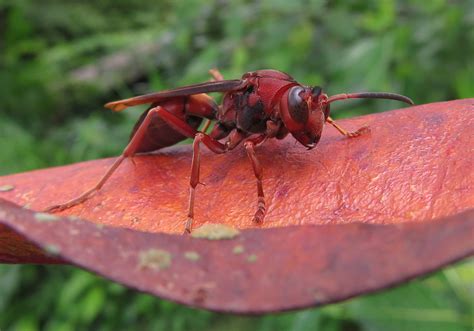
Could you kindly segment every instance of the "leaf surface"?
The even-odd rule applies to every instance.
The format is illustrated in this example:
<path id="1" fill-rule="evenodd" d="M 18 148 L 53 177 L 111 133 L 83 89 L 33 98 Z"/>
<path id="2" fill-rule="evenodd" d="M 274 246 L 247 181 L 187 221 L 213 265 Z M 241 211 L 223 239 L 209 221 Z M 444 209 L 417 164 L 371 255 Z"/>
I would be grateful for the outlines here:
<path id="1" fill-rule="evenodd" d="M 227 225 L 242 231 L 230 239 L 214 241 L 179 235 L 183 230 L 186 211 L 191 152 L 190 146 L 172 147 L 154 154 L 134 157 L 135 164 L 126 161 L 99 192 L 84 203 L 53 217 L 33 212 L 76 196 L 94 184 L 114 159 L 106 159 L 0 177 L 0 187 L 9 187 L 1 193 L 0 211 L 0 260 L 7 263 L 72 263 L 134 288 L 183 303 L 215 310 L 252 313 L 285 310 L 337 301 L 359 294 L 381 289 L 436 269 L 473 253 L 474 221 L 474 152 L 474 99 L 462 100 L 424 105 L 340 121 L 340 125 L 352 130 L 368 123 L 372 133 L 353 139 L 346 139 L 328 126 L 315 150 L 307 151 L 290 139 L 266 143 L 256 151 L 264 168 L 264 188 L 267 200 L 267 217 L 263 225 L 254 225 L 251 220 L 256 204 L 255 179 L 244 151 L 239 149 L 222 156 L 203 151 L 201 179 L 206 185 L 197 189 L 195 229 L 211 222 Z M 22 209 L 14 204 L 25 206 L 32 210 Z"/>

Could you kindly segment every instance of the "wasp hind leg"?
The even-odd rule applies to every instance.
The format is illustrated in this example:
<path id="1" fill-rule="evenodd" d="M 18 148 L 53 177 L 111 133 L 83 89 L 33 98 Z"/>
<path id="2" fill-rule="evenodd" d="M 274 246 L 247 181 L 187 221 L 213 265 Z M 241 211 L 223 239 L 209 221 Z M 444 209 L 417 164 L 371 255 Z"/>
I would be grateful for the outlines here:
<path id="1" fill-rule="evenodd" d="M 149 111 L 141 124 L 122 153 L 110 167 L 103 176 L 96 184 L 96 185 L 79 196 L 68 201 L 62 204 L 54 205 L 49 207 L 44 210 L 46 212 L 56 212 L 68 209 L 85 201 L 102 188 L 107 181 L 124 160 L 133 156 L 139 148 L 143 140 L 154 115 L 164 111 L 167 113 L 162 107 L 158 106 Z"/>

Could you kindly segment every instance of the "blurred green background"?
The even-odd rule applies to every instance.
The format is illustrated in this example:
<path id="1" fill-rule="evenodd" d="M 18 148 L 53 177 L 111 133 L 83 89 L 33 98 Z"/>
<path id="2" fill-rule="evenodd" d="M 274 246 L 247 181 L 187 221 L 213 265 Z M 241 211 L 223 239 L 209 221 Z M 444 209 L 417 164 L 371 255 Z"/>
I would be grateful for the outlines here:
<path id="1" fill-rule="evenodd" d="M 237 78 L 247 71 L 268 68 L 284 70 L 308 85 L 321 85 L 331 94 L 349 91 L 376 90 L 395 92 L 410 96 L 417 104 L 474 96 L 474 1 L 423 0 L 341 1 L 303 0 L 255 1 L 164 1 L 106 0 L 65 2 L 61 0 L 0 0 L 0 175 L 109 156 L 118 155 L 126 144 L 130 130 L 141 111 L 135 108 L 119 114 L 102 109 L 105 102 L 151 91 L 209 80 L 208 68 L 219 67 L 226 78 Z M 285 330 L 472 330 L 474 263 L 468 261 L 392 290 L 317 309 L 259 317 L 240 317 L 192 309 L 132 291 L 75 268 L 60 266 L 0 266 L 0 330 Z M 337 104 L 335 118 L 402 107 L 397 102 L 364 100 Z"/>

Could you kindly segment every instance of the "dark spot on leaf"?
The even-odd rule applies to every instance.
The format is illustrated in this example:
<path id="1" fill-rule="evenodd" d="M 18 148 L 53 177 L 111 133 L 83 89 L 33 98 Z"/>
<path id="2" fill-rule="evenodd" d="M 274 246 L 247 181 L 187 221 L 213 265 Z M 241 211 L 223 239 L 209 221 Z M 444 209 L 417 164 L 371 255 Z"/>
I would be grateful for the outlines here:
<path id="1" fill-rule="evenodd" d="M 202 288 L 198 288 L 194 294 L 194 298 L 193 300 L 196 304 L 200 304 L 204 303 L 207 297 L 207 293 L 206 289 Z"/>

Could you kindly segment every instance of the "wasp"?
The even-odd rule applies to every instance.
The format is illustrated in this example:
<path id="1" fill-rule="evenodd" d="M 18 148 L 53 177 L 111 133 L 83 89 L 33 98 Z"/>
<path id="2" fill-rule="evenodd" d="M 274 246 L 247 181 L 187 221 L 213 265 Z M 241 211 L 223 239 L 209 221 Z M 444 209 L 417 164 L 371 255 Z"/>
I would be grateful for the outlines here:
<path id="1" fill-rule="evenodd" d="M 289 75 L 278 70 L 259 70 L 245 73 L 240 79 L 225 80 L 218 70 L 212 69 L 209 73 L 214 77 L 211 81 L 148 94 L 108 103 L 104 106 L 115 111 L 121 111 L 129 107 L 144 104 L 151 104 L 149 108 L 143 113 L 133 128 L 128 145 L 96 185 L 79 196 L 64 203 L 52 206 L 45 210 L 49 212 L 64 210 L 83 202 L 100 189 L 124 160 L 138 153 L 152 152 L 177 143 L 188 138 L 193 138 L 193 152 L 191 168 L 189 200 L 187 219 L 185 223 L 185 233 L 191 233 L 193 223 L 196 187 L 200 182 L 200 156 L 201 144 L 216 154 L 226 153 L 243 144 L 251 163 L 257 184 L 257 206 L 253 219 L 254 223 L 262 223 L 265 217 L 266 209 L 263 185 L 263 170 L 254 149 L 269 139 L 282 139 L 290 134 L 301 144 L 309 150 L 315 147 L 321 137 L 324 125 L 327 123 L 333 126 L 344 136 L 352 138 L 369 131 L 369 127 L 363 127 L 353 132 L 347 131 L 336 123 L 330 116 L 330 104 L 339 100 L 356 98 L 389 99 L 396 100 L 413 105 L 413 101 L 408 97 L 398 94 L 382 92 L 368 92 L 346 93 L 329 96 L 318 86 L 310 86 L 302 85 Z M 220 92 L 224 93 L 221 105 L 217 104 L 207 93 Z M 211 121 L 215 122 L 211 132 L 207 133 Z M 205 119 L 206 123 L 200 131 L 199 128 Z"/>

